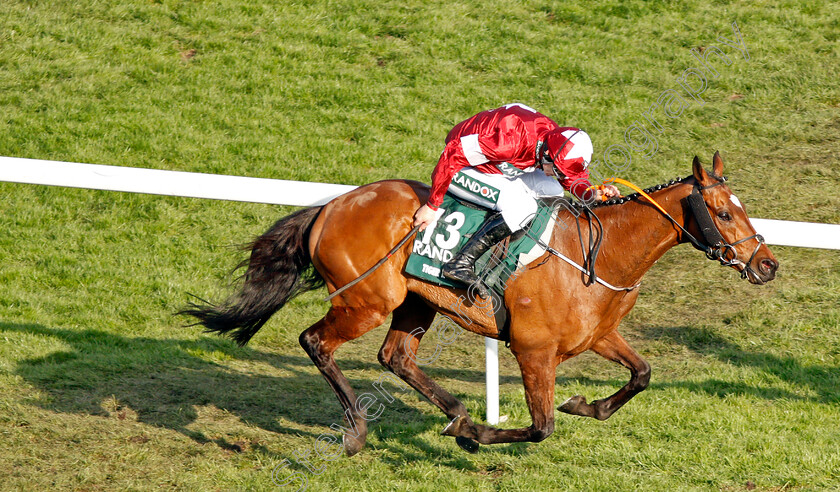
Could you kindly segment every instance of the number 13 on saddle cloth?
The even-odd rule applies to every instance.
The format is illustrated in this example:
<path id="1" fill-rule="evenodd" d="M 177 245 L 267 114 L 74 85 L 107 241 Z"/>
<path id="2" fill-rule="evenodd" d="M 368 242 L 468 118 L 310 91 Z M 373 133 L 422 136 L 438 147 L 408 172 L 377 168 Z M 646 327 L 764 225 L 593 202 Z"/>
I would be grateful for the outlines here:
<path id="1" fill-rule="evenodd" d="M 472 234 L 478 230 L 488 214 L 496 212 L 465 203 L 447 193 L 439 210 L 437 221 L 415 238 L 411 254 L 406 265 L 406 273 L 421 279 L 440 285 L 465 288 L 462 283 L 441 277 L 441 266 L 452 258 L 466 243 Z M 541 256 L 546 251 L 542 245 L 548 244 L 556 218 L 556 196 L 548 201 L 536 200 L 538 206 L 533 218 L 523 231 L 512 235 L 509 245 L 492 248 L 476 262 L 476 272 L 486 285 L 503 296 L 505 283 L 515 272 Z"/>

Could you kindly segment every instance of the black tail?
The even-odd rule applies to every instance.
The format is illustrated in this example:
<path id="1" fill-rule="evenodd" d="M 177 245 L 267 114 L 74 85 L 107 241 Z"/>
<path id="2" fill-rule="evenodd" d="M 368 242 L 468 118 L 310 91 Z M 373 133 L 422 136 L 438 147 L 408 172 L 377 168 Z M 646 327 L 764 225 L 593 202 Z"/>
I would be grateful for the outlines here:
<path id="1" fill-rule="evenodd" d="M 200 305 L 192 303 L 178 314 L 195 316 L 208 332 L 227 333 L 240 345 L 245 345 L 276 311 L 297 295 L 324 285 L 323 279 L 312 266 L 308 248 L 308 238 L 312 226 L 322 207 L 301 210 L 281 219 L 250 245 L 251 254 L 249 259 L 242 262 L 237 269 L 247 266 L 241 290 L 221 305 L 208 304 Z"/>

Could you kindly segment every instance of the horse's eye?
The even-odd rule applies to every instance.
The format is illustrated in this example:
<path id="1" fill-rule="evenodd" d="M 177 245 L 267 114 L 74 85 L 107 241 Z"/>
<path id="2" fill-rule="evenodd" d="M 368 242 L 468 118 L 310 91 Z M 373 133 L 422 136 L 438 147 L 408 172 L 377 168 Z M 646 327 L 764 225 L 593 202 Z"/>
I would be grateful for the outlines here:
<path id="1" fill-rule="evenodd" d="M 722 212 L 718 213 L 718 216 L 721 220 L 728 221 L 732 220 L 730 215 L 725 211 L 720 211 Z"/>

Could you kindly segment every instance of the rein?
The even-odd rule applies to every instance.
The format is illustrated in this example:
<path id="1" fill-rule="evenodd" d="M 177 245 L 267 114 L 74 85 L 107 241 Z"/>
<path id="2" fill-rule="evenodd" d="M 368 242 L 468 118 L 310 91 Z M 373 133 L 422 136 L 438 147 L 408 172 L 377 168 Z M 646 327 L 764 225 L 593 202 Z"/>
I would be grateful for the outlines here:
<path id="1" fill-rule="evenodd" d="M 550 253 L 564 260 L 588 276 L 588 280 L 584 280 L 584 285 L 589 286 L 596 282 L 616 291 L 629 291 L 637 288 L 640 284 L 629 287 L 616 287 L 600 279 L 595 272 L 595 265 L 603 238 L 603 226 L 600 220 L 584 201 L 582 202 L 587 220 L 589 224 L 589 255 L 584 245 L 583 235 L 580 226 L 580 222 L 576 220 L 579 241 L 584 259 L 583 266 L 579 265 L 541 241 L 539 238 L 534 238 L 526 231 L 530 238 L 543 247 Z M 558 173 L 557 167 L 554 163 L 554 159 L 541 152 L 543 142 L 538 142 L 536 156 L 537 160 L 543 166 L 548 164 L 557 180 L 561 182 L 566 178 Z M 575 135 L 583 131 L 579 129 L 567 138 L 559 150 L 555 153 L 555 157 L 560 155 L 562 151 Z M 597 233 L 593 234 L 596 230 L 592 221 L 593 217 L 597 223 Z"/>
<path id="2" fill-rule="evenodd" d="M 620 292 L 628 292 L 637 289 L 641 284 L 641 282 L 629 287 L 618 287 L 611 284 L 596 275 L 594 271 L 595 261 L 600 248 L 603 237 L 603 227 L 599 218 L 587 206 L 585 209 L 590 228 L 589 229 L 589 255 L 584 245 L 583 237 L 580 228 L 580 222 L 576 220 L 578 231 L 578 235 L 582 253 L 584 257 L 584 265 L 581 265 L 564 255 L 539 238 L 532 235 L 528 229 L 525 230 L 526 235 L 553 256 L 555 256 L 566 262 L 590 278 L 583 283 L 588 286 L 597 283 L 609 289 Z M 594 228 L 592 222 L 593 216 L 598 224 L 597 236 L 593 236 L 593 232 Z"/>
<path id="3" fill-rule="evenodd" d="M 703 252 L 709 260 L 718 260 L 722 266 L 742 266 L 740 273 L 741 279 L 746 279 L 749 274 L 759 277 L 750 265 L 764 241 L 764 237 L 757 233 L 731 243 L 726 241 L 714 223 L 701 191 L 726 183 L 726 178 L 714 176 L 719 182 L 706 186 L 699 186 L 696 182 L 687 199 L 691 210 L 706 243 L 700 241 L 690 233 L 645 191 L 628 181 L 615 177 L 606 181 L 622 184 L 634 190 L 656 207 L 661 213 L 675 225 L 695 248 Z M 614 291 L 632 291 L 640 286 L 640 282 L 630 287 L 616 287 L 603 280 L 595 274 L 595 264 L 603 238 L 603 225 L 595 213 L 584 202 L 583 207 L 589 226 L 589 246 L 587 254 L 579 221 L 576 221 L 579 240 L 584 259 L 582 266 L 573 261 L 538 238 L 531 235 L 527 228 L 525 233 L 548 252 L 570 264 L 589 277 L 585 282 L 587 286 L 598 283 Z M 367 277 L 383 264 L 420 229 L 416 226 L 404 236 L 388 254 L 360 276 L 335 291 L 323 300 L 327 302 Z M 757 239 L 757 245 L 747 262 L 740 261 L 734 247 L 752 239 Z M 597 228 L 593 226 L 593 217 L 597 223 Z M 729 252 L 732 252 L 732 259 L 727 258 Z"/>
<path id="4" fill-rule="evenodd" d="M 646 199 L 680 230 L 684 237 L 697 249 L 703 252 L 709 260 L 718 260 L 722 266 L 743 266 L 740 275 L 743 280 L 750 274 L 757 277 L 757 273 L 752 268 L 750 264 L 765 240 L 760 234 L 755 234 L 728 244 L 714 223 L 701 191 L 726 183 L 726 177 L 715 178 L 719 181 L 706 187 L 695 183 L 692 191 L 686 199 L 706 243 L 701 241 L 689 232 L 645 191 L 629 181 L 615 177 L 604 182 L 615 182 L 629 187 Z M 588 255 L 584 243 L 579 221 L 577 221 L 578 235 L 584 258 L 583 266 L 578 264 L 539 239 L 528 235 L 549 253 L 565 261 L 588 276 L 585 286 L 596 282 L 614 291 L 630 291 L 639 287 L 640 283 L 630 287 L 615 287 L 595 275 L 594 266 L 603 236 L 603 228 L 601 222 L 588 206 L 582 204 L 590 226 Z M 734 246 L 755 238 L 758 243 L 746 263 L 740 260 Z M 593 231 L 592 216 L 597 220 L 598 227 L 596 236 L 593 240 Z M 727 258 L 731 251 L 732 259 Z"/>
<path id="5" fill-rule="evenodd" d="M 584 258 L 583 267 L 590 278 L 584 282 L 587 286 L 597 281 L 597 277 L 595 273 L 595 265 L 598 253 L 600 252 L 601 245 L 603 238 L 603 226 L 600 220 L 597 216 L 590 208 L 586 207 L 584 210 L 589 226 L 589 246 L 588 250 L 589 254 L 587 255 L 587 250 L 584 246 L 584 242 L 579 220 L 576 223 L 579 241 Z M 593 217 L 597 223 L 597 231 L 593 224 Z"/>
<path id="6" fill-rule="evenodd" d="M 633 189 L 649 201 L 682 232 L 695 248 L 703 252 L 709 260 L 718 260 L 722 266 L 743 266 L 740 275 L 743 280 L 751 273 L 757 278 L 757 274 L 750 265 L 761 245 L 765 243 L 764 237 L 757 233 L 729 244 L 715 225 L 702 194 L 704 190 L 725 184 L 726 178 L 713 176 L 719 181 L 706 187 L 695 183 L 692 191 L 687 198 L 688 204 L 706 242 L 702 242 L 692 235 L 649 195 L 635 185 L 620 178 L 611 178 L 610 181 L 617 182 Z M 755 238 L 758 244 L 746 262 L 739 260 L 734 246 Z M 731 250 L 732 260 L 726 257 Z"/>
<path id="7" fill-rule="evenodd" d="M 338 289 L 324 299 L 324 301 L 329 301 L 351 287 L 364 279 L 370 275 L 383 264 L 413 236 L 419 231 L 420 225 L 416 226 L 410 231 L 399 241 L 397 245 L 392 248 L 387 255 L 382 258 L 373 266 L 361 275 L 347 284 Z"/>
<path id="8" fill-rule="evenodd" d="M 585 282 L 585 285 L 591 285 L 593 281 L 609 289 L 620 292 L 624 291 L 628 292 L 634 290 L 640 286 L 641 282 L 629 287 L 617 287 L 607 282 L 600 277 L 594 275 L 594 273 L 575 262 L 539 239 L 528 234 L 530 238 L 546 249 L 546 251 L 568 263 L 583 273 L 590 276 L 589 281 Z"/>

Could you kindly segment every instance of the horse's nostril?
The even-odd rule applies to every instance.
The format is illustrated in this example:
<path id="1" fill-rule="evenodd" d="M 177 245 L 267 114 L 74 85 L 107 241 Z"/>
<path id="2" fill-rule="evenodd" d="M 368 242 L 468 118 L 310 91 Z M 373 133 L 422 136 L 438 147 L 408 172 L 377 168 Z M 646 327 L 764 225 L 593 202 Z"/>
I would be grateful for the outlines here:
<path id="1" fill-rule="evenodd" d="M 761 270 L 765 273 L 771 273 L 775 272 L 779 265 L 774 261 L 770 259 L 763 259 L 760 263 Z"/>

